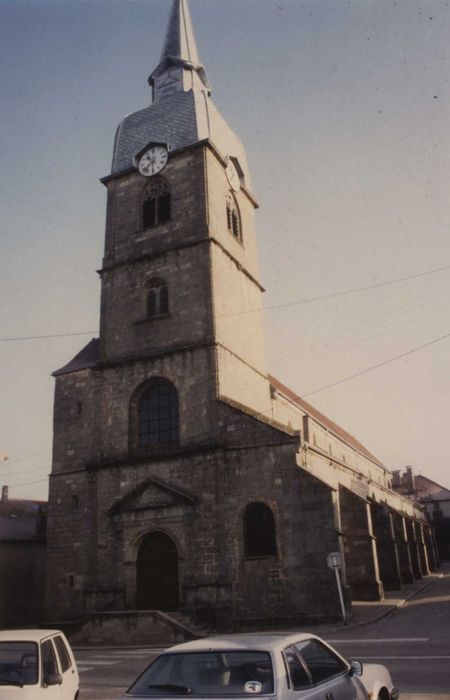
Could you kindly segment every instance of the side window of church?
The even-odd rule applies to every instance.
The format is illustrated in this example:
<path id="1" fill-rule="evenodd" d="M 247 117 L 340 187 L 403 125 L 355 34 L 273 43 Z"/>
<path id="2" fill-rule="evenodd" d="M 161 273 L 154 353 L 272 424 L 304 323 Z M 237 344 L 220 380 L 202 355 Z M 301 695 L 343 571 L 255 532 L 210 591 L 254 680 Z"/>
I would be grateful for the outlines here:
<path id="1" fill-rule="evenodd" d="M 164 279 L 151 279 L 147 285 L 148 289 L 147 298 L 147 314 L 149 318 L 153 318 L 170 313 L 169 312 L 169 296 L 167 284 Z"/>
<path id="2" fill-rule="evenodd" d="M 231 194 L 227 198 L 226 204 L 227 220 L 227 227 L 229 232 L 236 238 L 240 241 L 242 241 L 242 233 L 241 218 L 238 206 L 236 201 Z"/>
<path id="3" fill-rule="evenodd" d="M 138 404 L 138 443 L 140 447 L 146 447 L 177 443 L 179 439 L 179 403 L 177 390 L 169 381 L 162 379 L 155 379 L 150 382 L 140 397 Z"/>
<path id="4" fill-rule="evenodd" d="M 171 217 L 171 200 L 170 191 L 167 181 L 160 177 L 156 177 L 151 179 L 146 188 L 144 195 L 142 211 L 142 224 L 143 228 L 153 227 L 159 224 L 169 221 Z"/>
<path id="5" fill-rule="evenodd" d="M 276 537 L 274 516 L 271 510 L 266 504 L 259 502 L 255 502 L 248 505 L 245 510 L 244 517 L 244 552 L 246 557 L 252 557 L 275 556 L 277 552 L 276 549 Z"/>

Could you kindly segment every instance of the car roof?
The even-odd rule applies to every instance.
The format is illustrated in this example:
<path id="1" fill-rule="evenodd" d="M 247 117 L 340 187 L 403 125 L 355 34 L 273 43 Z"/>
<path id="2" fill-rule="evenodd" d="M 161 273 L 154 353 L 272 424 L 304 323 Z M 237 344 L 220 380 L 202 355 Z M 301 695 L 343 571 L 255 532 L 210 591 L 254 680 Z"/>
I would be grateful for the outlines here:
<path id="1" fill-rule="evenodd" d="M 293 633 L 272 633 L 252 633 L 240 634 L 220 635 L 208 637 L 176 645 L 167 650 L 165 653 L 175 653 L 183 651 L 195 651 L 200 652 L 214 650 L 273 650 L 280 650 L 298 642 L 317 637 L 316 635 L 305 632 Z"/>
<path id="2" fill-rule="evenodd" d="M 22 642 L 27 641 L 38 642 L 56 634 L 62 634 L 61 631 L 48 629 L 15 629 L 11 630 L 0 630 L 0 642 L 15 641 L 20 641 Z"/>

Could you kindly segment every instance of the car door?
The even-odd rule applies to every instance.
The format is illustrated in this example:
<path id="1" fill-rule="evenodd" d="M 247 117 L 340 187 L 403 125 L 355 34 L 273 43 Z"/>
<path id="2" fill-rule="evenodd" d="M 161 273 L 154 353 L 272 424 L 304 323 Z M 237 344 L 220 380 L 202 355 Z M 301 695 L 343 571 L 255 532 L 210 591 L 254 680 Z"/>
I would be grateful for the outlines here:
<path id="1" fill-rule="evenodd" d="M 303 662 L 312 680 L 313 685 L 320 693 L 317 697 L 326 700 L 359 700 L 361 696 L 354 681 L 349 669 L 349 664 L 345 661 L 329 647 L 316 638 L 313 638 L 296 643 L 295 649 Z"/>
<path id="2" fill-rule="evenodd" d="M 56 649 L 62 681 L 61 688 L 62 691 L 61 696 L 62 700 L 74 700 L 79 687 L 79 682 L 78 673 L 73 655 L 65 638 L 61 633 L 53 637 L 53 642 Z"/>

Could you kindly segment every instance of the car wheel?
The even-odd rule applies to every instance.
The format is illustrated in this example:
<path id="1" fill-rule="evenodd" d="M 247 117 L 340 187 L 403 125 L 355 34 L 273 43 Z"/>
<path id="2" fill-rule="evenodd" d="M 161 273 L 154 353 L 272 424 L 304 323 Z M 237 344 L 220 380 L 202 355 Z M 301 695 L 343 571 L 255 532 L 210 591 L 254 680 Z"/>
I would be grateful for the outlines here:
<path id="1" fill-rule="evenodd" d="M 377 699 L 378 700 L 390 700 L 390 698 L 388 690 L 386 688 L 382 688 L 379 693 Z"/>

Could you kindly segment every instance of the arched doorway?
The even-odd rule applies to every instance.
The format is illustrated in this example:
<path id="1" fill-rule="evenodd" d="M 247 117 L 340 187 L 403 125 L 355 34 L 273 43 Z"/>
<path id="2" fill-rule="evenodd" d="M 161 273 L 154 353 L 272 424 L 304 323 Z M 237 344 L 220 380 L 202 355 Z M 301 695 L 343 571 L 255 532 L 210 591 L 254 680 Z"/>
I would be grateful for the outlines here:
<path id="1" fill-rule="evenodd" d="M 153 532 L 145 536 L 139 548 L 137 560 L 136 583 L 136 597 L 137 609 L 146 610 L 156 609 L 165 611 L 176 610 L 179 605 L 178 553 L 173 540 L 163 532 Z"/>

